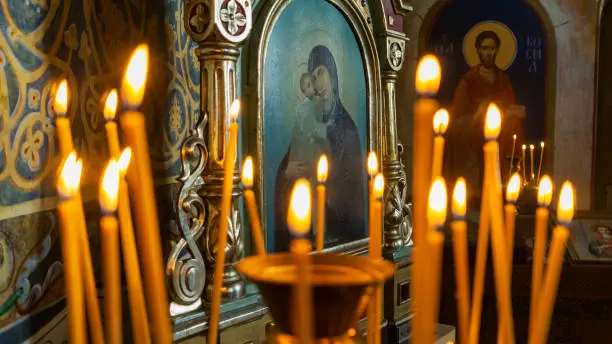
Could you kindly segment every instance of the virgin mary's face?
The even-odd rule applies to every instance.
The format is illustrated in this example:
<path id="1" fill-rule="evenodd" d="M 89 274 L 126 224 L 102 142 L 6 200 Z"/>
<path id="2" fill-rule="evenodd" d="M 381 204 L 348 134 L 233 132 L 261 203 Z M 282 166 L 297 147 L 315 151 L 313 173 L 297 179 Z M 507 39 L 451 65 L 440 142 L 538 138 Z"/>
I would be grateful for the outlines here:
<path id="1" fill-rule="evenodd" d="M 328 69 L 323 65 L 319 65 L 313 70 L 312 75 L 312 80 L 316 92 L 322 99 L 327 100 L 331 100 L 333 92 L 332 85 Z"/>

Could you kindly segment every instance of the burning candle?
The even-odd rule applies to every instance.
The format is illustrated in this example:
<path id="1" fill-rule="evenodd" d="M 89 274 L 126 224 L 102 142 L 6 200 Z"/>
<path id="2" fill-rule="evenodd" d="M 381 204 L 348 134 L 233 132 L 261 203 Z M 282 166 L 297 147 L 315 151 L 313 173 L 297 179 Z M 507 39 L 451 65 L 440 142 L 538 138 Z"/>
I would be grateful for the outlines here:
<path id="1" fill-rule="evenodd" d="M 559 199 L 559 203 L 557 213 L 557 217 L 559 224 L 554 230 L 551 243 L 546 271 L 541 291 L 539 295 L 536 321 L 531 333 L 529 344 L 546 343 L 555 300 L 567 241 L 569 236 L 569 232 L 568 228 L 574 215 L 574 204 L 575 204 L 573 188 L 571 182 L 565 182 L 562 187 Z"/>
<path id="2" fill-rule="evenodd" d="M 465 220 L 466 210 L 466 195 L 467 193 L 465 179 L 459 178 L 455 184 L 451 209 L 453 217 L 453 221 L 451 227 L 453 238 L 453 242 L 455 265 L 455 272 L 457 292 L 457 310 L 459 333 L 459 338 L 461 343 L 468 343 L 469 300 L 470 296 L 469 277 L 468 245 L 467 242 L 467 225 Z"/>
<path id="3" fill-rule="evenodd" d="M 316 189 L 317 191 L 317 200 L 316 245 L 316 250 L 320 253 L 324 248 L 324 241 L 325 219 L 325 196 L 326 192 L 325 183 L 327 179 L 328 173 L 328 161 L 326 155 L 322 155 L 319 160 L 317 168 L 317 178 L 318 184 Z"/>
<path id="4" fill-rule="evenodd" d="M 527 147 L 524 143 L 522 146 L 522 168 L 523 176 L 522 180 L 525 182 L 527 182 L 526 168 L 526 147 Z"/>
<path id="5" fill-rule="evenodd" d="M 238 127 L 237 119 L 239 115 L 240 107 L 240 101 L 234 100 L 230 108 L 230 113 L 231 121 L 229 125 L 229 139 L 227 143 L 224 159 L 224 178 L 222 188 L 222 196 L 220 216 L 218 222 L 217 247 L 213 280 L 213 284 L 210 321 L 209 323 L 208 340 L 208 344 L 216 344 L 218 335 L 219 316 L 221 301 L 221 291 L 225 267 L 225 248 L 227 244 L 227 230 L 232 198 L 232 180 L 234 172 L 234 167 L 236 155 Z"/>
<path id="6" fill-rule="evenodd" d="M 515 149 L 516 142 L 517 138 L 517 134 L 513 134 L 513 143 L 512 147 L 511 160 L 509 165 L 509 169 L 508 176 L 510 177 L 512 173 L 512 169 L 514 161 Z"/>
<path id="7" fill-rule="evenodd" d="M 549 213 L 548 208 L 552 200 L 553 188 L 553 184 L 551 178 L 545 174 L 542 178 L 539 184 L 537 197 L 538 207 L 536 210 L 535 229 L 532 268 L 532 282 L 530 308 L 530 331 L 534 331 L 535 321 L 538 310 L 538 303 L 541 295 L 540 292 L 544 267 L 545 250 L 547 239 L 547 232 Z"/>
<path id="8" fill-rule="evenodd" d="M 539 182 L 540 178 L 543 161 L 544 149 L 545 145 L 544 141 L 541 141 L 540 144 L 540 159 L 538 169 L 537 179 Z"/>
<path id="9" fill-rule="evenodd" d="M 86 344 L 86 319 L 84 305 L 84 294 L 80 263 L 80 241 L 77 222 L 73 220 L 74 213 L 78 212 L 79 205 L 74 197 L 78 192 L 82 168 L 82 162 L 76 158 L 76 153 L 72 152 L 67 157 L 63 163 L 57 184 L 57 189 L 59 196 L 59 201 L 57 210 L 60 222 L 64 276 L 64 283 L 68 316 L 68 334 L 70 343 Z"/>
<path id="10" fill-rule="evenodd" d="M 420 97 L 414 105 L 414 140 L 417 144 L 413 144 L 413 161 L 419 161 L 413 165 L 413 176 L 412 180 L 413 186 L 413 205 L 414 209 L 413 228 L 415 247 L 413 258 L 413 272 L 411 288 L 411 298 L 415 313 L 413 320 L 414 338 L 415 343 L 421 343 L 423 330 L 421 323 L 423 309 L 418 303 L 424 298 L 423 279 L 421 268 L 425 263 L 427 255 L 427 208 L 428 188 L 431 183 L 431 172 L 432 164 L 431 160 L 433 135 L 431 125 L 434 113 L 439 109 L 439 103 L 433 98 L 437 93 L 439 88 L 441 76 L 441 69 L 438 59 L 432 55 L 426 55 L 420 61 L 417 67 L 416 80 L 416 91 Z"/>
<path id="11" fill-rule="evenodd" d="M 294 314 L 294 330 L 297 335 L 299 343 L 310 343 L 313 337 L 312 330 L 313 323 L 312 314 L 312 295 L 310 283 L 310 258 L 311 244 L 307 237 L 311 226 L 311 195 L 309 182 L 305 179 L 301 178 L 296 181 L 291 195 L 289 211 L 287 217 L 287 223 L 293 237 L 290 249 L 296 262 L 296 283 L 294 297 L 294 303 L 298 314 Z"/>
<path id="12" fill-rule="evenodd" d="M 111 157 L 117 159 L 120 171 L 118 211 L 118 215 L 120 227 L 120 234 L 123 258 L 125 266 L 129 300 L 133 336 L 135 342 L 146 344 L 150 342 L 149 333 L 149 329 L 142 285 L 138 254 L 135 242 L 134 234 L 128 189 L 124 177 L 126 174 L 131 158 L 132 151 L 129 147 L 120 152 L 119 138 L 116 121 L 115 122 L 118 99 L 117 91 L 113 89 L 107 95 L 104 108 L 105 126 L 108 148 Z"/>
<path id="13" fill-rule="evenodd" d="M 245 160 L 243 164 L 241 180 L 245 187 L 244 194 L 248 212 L 251 220 L 251 227 L 252 237 L 255 244 L 256 251 L 258 255 L 265 255 L 266 251 L 263 237 L 261 229 L 261 224 L 254 193 L 252 189 L 253 183 L 253 160 L 249 155 Z"/>
<path id="14" fill-rule="evenodd" d="M 382 207 L 382 203 L 384 191 L 384 178 L 382 173 L 378 173 L 373 181 L 373 192 L 372 196 L 373 200 L 372 213 L 373 217 L 372 221 L 373 227 L 370 228 L 370 255 L 371 259 L 382 260 L 382 226 L 383 220 Z M 370 301 L 370 308 L 368 316 L 368 336 L 372 335 L 372 343 L 378 344 L 381 340 L 380 325 L 382 310 L 382 288 L 378 285 L 373 292 L 373 296 Z"/>
<path id="15" fill-rule="evenodd" d="M 143 98 L 147 79 L 148 57 L 148 46 L 143 44 L 137 47 L 131 57 L 124 76 L 120 93 L 122 104 L 126 109 L 120 119 L 120 123 L 126 143 L 132 148 L 134 162 L 127 174 L 130 190 L 134 204 L 138 246 L 142 260 L 145 292 L 151 324 L 151 337 L 155 343 L 168 343 L 172 341 L 172 335 L 169 317 L 169 308 L 166 289 L 163 259 L 161 248 L 159 229 L 151 167 L 144 115 L 137 110 L 140 106 Z"/>
<path id="16" fill-rule="evenodd" d="M 485 136 L 486 142 L 484 147 L 485 159 L 485 171 L 488 175 L 488 180 L 489 186 L 488 191 L 484 197 L 486 202 L 489 202 L 491 221 L 491 234 L 495 282 L 498 305 L 498 309 L 499 317 L 503 331 L 503 341 L 507 343 L 514 343 L 514 328 L 512 314 L 511 295 L 509 285 L 509 277 L 507 261 L 508 257 L 506 250 L 504 234 L 503 208 L 501 184 L 501 179 L 499 167 L 499 146 L 497 141 L 501 128 L 501 113 L 499 109 L 495 104 L 491 103 L 488 108 L 485 123 Z"/>
<path id="17" fill-rule="evenodd" d="M 56 135 L 59 141 L 60 156 L 65 159 L 74 149 L 71 132 L 70 121 L 67 115 L 69 96 L 68 84 L 66 79 L 62 79 L 59 84 L 55 95 L 53 108 L 56 116 L 55 121 L 57 133 Z"/>
<path id="18" fill-rule="evenodd" d="M 534 150 L 535 148 L 533 144 L 531 144 L 529 145 L 530 153 L 530 180 L 533 181 L 535 177 L 534 170 Z"/>
<path id="19" fill-rule="evenodd" d="M 445 109 L 439 109 L 435 114 L 433 120 L 433 126 L 435 135 L 434 140 L 432 174 L 432 178 L 436 179 L 435 178 L 442 175 L 443 160 L 445 140 L 444 136 L 448 126 L 449 122 L 449 112 Z"/>
<path id="20" fill-rule="evenodd" d="M 368 207 L 369 215 L 368 213 L 369 224 L 368 229 L 369 227 L 370 242 L 369 240 L 370 246 L 370 251 L 371 249 L 372 242 L 371 235 L 371 230 L 370 230 L 373 226 L 372 220 L 374 216 L 372 212 L 373 212 L 373 206 L 374 202 L 373 195 L 373 185 L 374 179 L 379 170 L 378 161 L 377 156 L 375 152 L 369 152 L 367 160 L 367 172 L 369 177 L 368 186 Z"/>
<path id="21" fill-rule="evenodd" d="M 122 343 L 121 279 L 119 251 L 119 237 L 117 220 L 115 214 L 118 205 L 119 175 L 119 167 L 115 159 L 111 159 L 105 171 L 101 185 L 99 198 L 102 214 L 100 222 L 103 266 L 104 298 L 106 329 L 106 341 L 109 343 Z"/>
<path id="22" fill-rule="evenodd" d="M 85 286 L 86 304 L 89 315 L 88 319 L 91 331 L 90 335 L 91 339 L 94 344 L 101 344 L 104 340 L 97 293 L 87 229 L 80 192 L 77 188 L 74 198 L 75 205 L 74 219 L 78 224 L 75 228 L 79 237 L 80 247 L 80 261 L 82 272 L 82 280 Z M 70 121 L 67 117 L 69 94 L 69 88 L 65 79 L 59 83 L 54 100 L 54 109 L 56 113 L 56 120 L 57 135 L 60 145 L 60 154 L 62 158 L 66 158 L 74 149 L 71 131 Z"/>
<path id="23" fill-rule="evenodd" d="M 428 250 L 429 256 L 427 257 L 430 264 L 425 274 L 425 291 L 427 296 L 423 305 L 424 309 L 424 338 L 423 343 L 433 343 L 435 336 L 435 323 L 437 322 L 439 306 L 439 294 L 441 274 L 441 264 L 444 236 L 442 232 L 443 226 L 446 220 L 447 206 L 447 195 L 445 183 L 443 178 L 437 176 L 432 185 L 429 194 L 427 217 L 429 228 L 427 235 Z"/>

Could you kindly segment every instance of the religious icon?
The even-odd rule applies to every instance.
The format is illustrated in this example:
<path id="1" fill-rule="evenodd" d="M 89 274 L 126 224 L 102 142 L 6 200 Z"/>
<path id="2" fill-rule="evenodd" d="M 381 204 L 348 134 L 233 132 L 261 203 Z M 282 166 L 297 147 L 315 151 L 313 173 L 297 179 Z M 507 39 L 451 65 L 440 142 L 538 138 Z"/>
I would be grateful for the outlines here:
<path id="1" fill-rule="evenodd" d="M 608 263 L 612 262 L 612 220 L 609 214 L 586 213 L 572 223 L 570 230 L 571 234 L 570 241 L 568 246 L 570 255 L 573 260 L 579 262 L 587 262 Z"/>
<path id="2" fill-rule="evenodd" d="M 589 241 L 588 249 L 590 253 L 599 258 L 612 258 L 612 231 L 609 227 L 601 226 L 596 226 L 594 236 L 593 234 L 590 243 Z"/>
<path id="3" fill-rule="evenodd" d="M 315 186 L 317 162 L 321 154 L 326 154 L 329 160 L 329 175 L 327 181 L 325 247 L 331 247 L 365 238 L 367 233 L 366 171 L 365 165 L 368 113 L 364 64 L 358 42 L 346 18 L 333 6 L 323 0 L 291 1 L 279 16 L 269 36 L 263 73 L 264 97 L 263 125 L 265 134 L 263 139 L 264 219 L 268 251 L 284 251 L 288 249 L 289 235 L 286 223 L 289 198 L 293 184 L 298 178 L 307 178 Z M 310 19 L 297 25 L 295 20 L 302 17 Z"/>

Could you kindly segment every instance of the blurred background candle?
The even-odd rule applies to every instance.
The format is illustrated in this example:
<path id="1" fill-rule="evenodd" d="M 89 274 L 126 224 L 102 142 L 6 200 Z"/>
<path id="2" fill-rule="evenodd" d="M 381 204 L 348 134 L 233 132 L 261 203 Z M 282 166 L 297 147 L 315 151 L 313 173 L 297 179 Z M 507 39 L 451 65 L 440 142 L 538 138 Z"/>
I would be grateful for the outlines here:
<path id="1" fill-rule="evenodd" d="M 317 204 L 316 237 L 316 251 L 320 253 L 324 249 L 325 223 L 325 206 L 326 198 L 325 196 L 326 192 L 325 183 L 327 179 L 328 175 L 328 161 L 326 155 L 322 155 L 319 160 L 317 167 L 317 180 L 318 182 L 316 190 L 317 190 Z"/>
<path id="2" fill-rule="evenodd" d="M 152 175 L 147 134 L 144 115 L 138 111 L 143 99 L 146 85 L 148 64 L 148 45 L 142 44 L 137 47 L 131 57 L 125 73 L 120 92 L 121 101 L 126 110 L 120 117 L 120 124 L 123 131 L 126 144 L 131 147 L 133 154 L 133 164 L 129 169 L 127 175 L 129 187 L 134 205 L 138 244 L 143 270 L 145 293 L 151 326 L 151 337 L 154 343 L 170 343 L 172 338 L 162 252 L 161 247 L 157 208 Z"/>
<path id="3" fill-rule="evenodd" d="M 515 147 L 517 138 L 517 134 L 513 134 L 513 141 L 511 157 L 510 164 L 509 163 L 508 179 L 512 174 L 512 170 L 514 165 Z"/>
<path id="4" fill-rule="evenodd" d="M 312 294 L 310 282 L 310 256 L 311 246 L 310 241 L 307 237 L 311 227 L 311 195 L 309 182 L 305 179 L 301 178 L 296 181 L 292 191 L 287 219 L 288 226 L 293 238 L 291 242 L 290 249 L 296 263 L 296 283 L 293 303 L 293 308 L 297 314 L 292 314 L 293 318 L 294 330 L 297 335 L 298 343 L 311 343 L 313 338 L 312 299 Z"/>
<path id="5" fill-rule="evenodd" d="M 118 164 L 116 160 L 111 159 L 105 171 L 101 185 L 99 199 L 102 216 L 100 222 L 101 236 L 104 295 L 105 329 L 107 343 L 116 343 L 120 344 L 122 341 L 122 319 L 121 296 L 121 282 L 119 237 L 117 220 L 115 214 L 118 205 L 119 173 L 120 173 Z"/>
<path id="6" fill-rule="evenodd" d="M 125 178 L 131 158 L 132 151 L 129 147 L 120 152 L 120 146 L 116 120 L 116 113 L 118 102 L 117 90 L 113 89 L 106 96 L 104 108 L 104 117 L 106 121 L 105 126 L 108 148 L 111 157 L 117 159 L 120 171 L 118 213 L 120 228 L 120 234 L 123 258 L 125 266 L 128 291 L 128 299 L 130 307 L 130 311 L 133 337 L 135 342 L 145 344 L 150 343 L 148 322 L 141 278 L 141 272 L 138 259 L 138 252 L 135 242 L 129 196 L 127 185 Z"/>
<path id="7" fill-rule="evenodd" d="M 523 144 L 522 147 L 522 160 L 521 158 L 522 164 L 522 170 L 523 178 L 522 178 L 525 183 L 529 180 L 527 179 L 526 164 L 526 148 L 527 148 L 526 144 Z"/>
<path id="8" fill-rule="evenodd" d="M 503 336 L 501 341 L 507 343 L 514 343 L 514 328 L 512 314 L 511 296 L 507 261 L 508 257 L 505 244 L 503 212 L 503 207 L 499 158 L 499 145 L 497 141 L 501 128 L 502 116 L 500 110 L 495 104 L 491 103 L 487 109 L 484 132 L 486 142 L 484 146 L 485 164 L 485 172 L 488 176 L 489 188 L 484 196 L 484 201 L 489 203 L 490 208 L 492 253 L 493 257 L 495 283 L 499 317 L 503 331 L 502 332 Z"/>
<path id="9" fill-rule="evenodd" d="M 427 296 L 423 305 L 424 317 L 423 343 L 433 343 L 435 338 L 436 324 L 438 316 L 439 306 L 439 299 L 441 272 L 442 254 L 443 243 L 444 243 L 443 227 L 446 220 L 447 206 L 447 195 L 445 183 L 443 178 L 437 177 L 434 181 L 430 189 L 427 214 L 427 218 L 429 227 L 427 234 L 428 250 L 429 256 L 426 258 L 429 264 L 425 274 L 425 292 Z"/>
<path id="10" fill-rule="evenodd" d="M 427 207 L 428 189 L 431 184 L 431 172 L 432 164 L 431 160 L 433 135 L 431 128 L 434 113 L 438 110 L 439 104 L 433 97 L 437 95 L 440 84 L 441 74 L 440 63 L 434 55 L 426 55 L 418 62 L 415 86 L 419 97 L 414 106 L 414 132 L 413 161 L 418 162 L 412 164 L 413 217 L 413 230 L 414 236 L 413 267 L 411 289 L 412 306 L 415 312 L 411 326 L 414 331 L 414 340 L 417 344 L 422 342 L 423 325 L 421 326 L 421 315 L 423 310 L 419 303 L 423 296 L 423 279 L 421 267 L 425 263 L 427 247 Z"/>
<path id="11" fill-rule="evenodd" d="M 55 122 L 58 140 L 59 140 L 59 149 L 61 158 L 65 158 L 74 150 L 71 132 L 70 121 L 67 115 L 69 96 L 69 91 L 68 84 L 66 79 L 62 79 L 59 83 L 56 90 L 53 107 L 55 114 Z"/>
<path id="12" fill-rule="evenodd" d="M 219 316 L 221 301 L 221 291 L 225 267 L 225 248 L 227 244 L 227 230 L 231 207 L 234 167 L 236 157 L 238 126 L 237 120 L 240 110 L 240 101 L 234 100 L 230 108 L 230 115 L 231 121 L 228 128 L 229 136 L 224 157 L 224 176 L 222 188 L 222 198 L 218 226 L 215 263 L 215 268 L 213 278 L 213 284 L 211 306 L 211 311 L 209 323 L 208 340 L 208 344 L 217 344 L 219 320 Z"/>
<path id="13" fill-rule="evenodd" d="M 543 161 L 544 149 L 545 145 L 544 141 L 541 141 L 540 144 L 540 156 L 538 170 L 537 179 L 539 182 L 540 178 Z"/>
<path id="14" fill-rule="evenodd" d="M 534 331 L 535 322 L 540 295 L 540 288 L 542 281 L 544 266 L 545 251 L 547 240 L 547 235 L 549 212 L 548 208 L 552 200 L 553 188 L 553 184 L 551 179 L 548 175 L 544 175 L 539 184 L 537 198 L 538 205 L 536 212 L 534 240 L 532 264 L 532 282 L 530 308 L 530 331 Z"/>
<path id="15" fill-rule="evenodd" d="M 257 254 L 260 255 L 265 255 L 266 251 L 261 228 L 261 224 L 254 193 L 252 189 L 253 183 L 253 159 L 249 156 L 244 160 L 242 171 L 241 180 L 245 188 L 244 195 L 251 224 L 251 231 Z"/>
<path id="16" fill-rule="evenodd" d="M 534 169 L 534 150 L 535 148 L 533 144 L 531 144 L 529 145 L 530 153 L 530 179 L 532 182 L 535 178 Z"/>
<path id="17" fill-rule="evenodd" d="M 79 206 L 74 197 L 78 193 L 82 168 L 82 162 L 76 158 L 76 153 L 70 152 L 62 165 L 57 184 L 59 200 L 57 209 L 60 223 L 61 237 L 62 259 L 64 274 L 64 281 L 68 318 L 68 337 L 69 343 L 86 344 L 86 319 L 84 305 L 84 295 L 83 284 L 80 266 L 80 240 L 78 230 L 78 223 L 73 219 L 74 213 L 78 211 Z"/>
<path id="18" fill-rule="evenodd" d="M 455 266 L 455 273 L 457 293 L 457 309 L 459 336 L 460 343 L 468 343 L 468 333 L 470 287 L 469 286 L 469 263 L 467 237 L 467 226 L 465 218 L 466 210 L 466 195 L 467 193 L 465 179 L 459 178 L 456 183 L 454 189 L 451 209 L 453 217 L 451 227 L 453 239 L 453 243 Z"/>
<path id="19" fill-rule="evenodd" d="M 440 109 L 435 113 L 433 121 L 433 126 L 435 135 L 434 140 L 432 174 L 432 179 L 442 175 L 443 161 L 444 150 L 445 140 L 444 136 L 448 127 L 449 121 L 449 112 L 445 109 Z"/>
<path id="20" fill-rule="evenodd" d="M 555 301 L 558 289 L 558 285 L 564 257 L 567 242 L 569 235 L 568 227 L 570 226 L 574 213 L 575 204 L 574 191 L 571 183 L 566 181 L 562 186 L 559 198 L 559 204 L 557 210 L 557 218 L 559 225 L 554 229 L 552 237 L 545 276 L 542 285 L 542 289 L 539 295 L 536 320 L 533 329 L 535 331 L 530 338 L 529 344 L 543 344 L 547 342 L 551 318 L 554 308 Z"/>

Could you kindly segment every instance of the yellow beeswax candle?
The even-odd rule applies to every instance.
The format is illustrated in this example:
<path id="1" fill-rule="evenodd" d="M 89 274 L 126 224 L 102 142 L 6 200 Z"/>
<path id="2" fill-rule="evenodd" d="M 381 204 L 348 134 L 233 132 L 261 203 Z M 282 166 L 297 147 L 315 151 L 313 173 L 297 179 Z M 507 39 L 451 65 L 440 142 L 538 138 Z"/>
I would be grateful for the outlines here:
<path id="1" fill-rule="evenodd" d="M 434 140 L 432 174 L 432 178 L 436 179 L 435 178 L 442 175 L 443 160 L 445 140 L 444 136 L 446 132 L 449 122 L 449 112 L 445 109 L 440 109 L 435 113 L 433 121 L 433 126 L 435 135 Z"/>
<path id="2" fill-rule="evenodd" d="M 328 173 L 328 161 L 326 155 L 322 155 L 319 160 L 317 168 L 317 178 L 318 184 L 316 189 L 317 193 L 317 210 L 316 233 L 316 251 L 320 253 L 324 248 L 325 215 L 325 206 L 326 198 L 325 196 L 326 192 L 325 183 L 327 179 Z"/>
<path id="3" fill-rule="evenodd" d="M 247 207 L 251 222 L 251 231 L 257 254 L 258 255 L 265 255 L 266 251 L 261 228 L 261 224 L 254 193 L 252 189 L 253 183 L 253 159 L 249 156 L 244 160 L 241 178 L 242 182 L 245 187 L 244 194 Z"/>
<path id="4" fill-rule="evenodd" d="M 459 178 L 456 183 L 453 193 L 453 198 L 451 207 L 453 218 L 451 225 L 453 239 L 453 243 L 455 266 L 455 273 L 457 293 L 457 310 L 459 334 L 460 343 L 468 343 L 468 333 L 470 298 L 468 246 L 467 241 L 467 226 L 465 218 L 466 212 L 466 195 L 467 193 L 465 179 Z"/>

